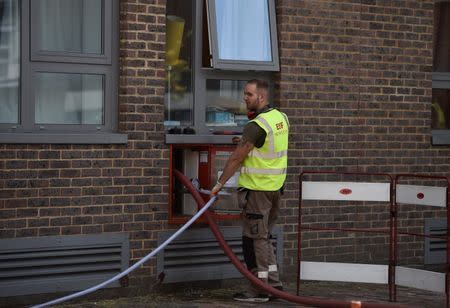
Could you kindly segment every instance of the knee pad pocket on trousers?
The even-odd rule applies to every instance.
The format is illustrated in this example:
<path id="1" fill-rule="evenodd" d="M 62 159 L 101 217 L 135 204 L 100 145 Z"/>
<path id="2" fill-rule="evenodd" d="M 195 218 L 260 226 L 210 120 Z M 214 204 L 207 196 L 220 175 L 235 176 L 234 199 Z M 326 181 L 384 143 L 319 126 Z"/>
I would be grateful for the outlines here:
<path id="1" fill-rule="evenodd" d="M 243 236 L 242 239 L 242 246 L 243 250 L 244 260 L 249 270 L 255 269 L 257 267 L 254 247 L 254 243 L 253 239 L 245 236 Z"/>
<path id="2" fill-rule="evenodd" d="M 264 222 L 264 216 L 263 214 L 253 213 L 246 213 L 244 219 L 245 220 L 244 227 L 244 235 L 245 235 L 252 238 L 267 238 L 268 232 L 268 228 Z"/>

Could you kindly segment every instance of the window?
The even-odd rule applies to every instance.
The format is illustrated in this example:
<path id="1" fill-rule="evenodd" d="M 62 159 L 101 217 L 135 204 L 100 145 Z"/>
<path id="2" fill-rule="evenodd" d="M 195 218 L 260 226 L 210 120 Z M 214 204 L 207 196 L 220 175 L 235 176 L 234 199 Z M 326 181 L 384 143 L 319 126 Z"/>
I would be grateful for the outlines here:
<path id="1" fill-rule="evenodd" d="M 450 1 L 436 1 L 434 9 L 434 23 L 433 60 L 432 103 L 432 136 L 433 144 L 450 144 Z"/>
<path id="2" fill-rule="evenodd" d="M 243 103 L 243 92 L 246 82 L 241 80 L 229 80 L 207 79 L 206 82 L 206 126 L 244 126 L 247 122 L 247 113 L 245 105 Z"/>
<path id="3" fill-rule="evenodd" d="M 19 12 L 18 1 L 2 1 L 0 4 L 0 87 L 0 97 L 1 101 L 0 108 L 0 123 L 18 123 L 19 117 L 19 82 L 20 72 L 19 59 L 20 51 Z"/>
<path id="4" fill-rule="evenodd" d="M 213 67 L 225 69 L 247 70 L 254 70 L 279 71 L 277 48 L 275 13 L 274 2 L 265 0 L 211 0 L 207 2 L 208 4 L 208 20 L 211 43 Z"/>
<path id="5" fill-rule="evenodd" d="M 192 44 L 194 27 L 193 22 L 194 11 L 193 13 L 194 0 L 174 1 L 168 0 L 167 5 L 166 30 L 166 63 L 167 75 L 166 98 L 166 107 L 165 122 L 166 126 L 177 126 L 188 127 L 193 125 L 193 91 L 192 87 L 193 83 L 193 46 Z"/>
<path id="6" fill-rule="evenodd" d="M 168 132 L 165 139 L 169 143 L 188 143 L 192 141 L 222 143 L 221 135 L 228 133 L 240 133 L 247 120 L 247 113 L 242 94 L 246 81 L 256 78 L 271 80 L 271 71 L 279 70 L 276 29 L 274 0 L 167 0 L 166 24 L 166 60 L 167 76 L 165 102 L 165 126 Z"/>
<path id="7" fill-rule="evenodd" d="M 0 88 L 0 141 L 6 143 L 126 143 L 126 135 L 116 134 L 117 124 L 118 52 L 118 0 L 9 0 L 0 2 L 0 66 L 2 78 Z"/>

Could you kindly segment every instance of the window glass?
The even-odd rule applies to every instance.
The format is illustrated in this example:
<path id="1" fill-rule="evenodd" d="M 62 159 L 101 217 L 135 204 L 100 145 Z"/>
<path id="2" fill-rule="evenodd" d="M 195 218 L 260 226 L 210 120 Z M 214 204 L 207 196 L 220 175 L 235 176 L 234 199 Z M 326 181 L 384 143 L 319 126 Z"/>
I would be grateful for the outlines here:
<path id="1" fill-rule="evenodd" d="M 243 90 L 247 81 L 239 80 L 228 80 L 206 79 L 206 124 L 209 126 L 243 126 L 248 122 L 246 106 L 243 100 Z"/>
<path id="2" fill-rule="evenodd" d="M 102 0 L 38 0 L 37 13 L 40 21 L 37 26 L 38 35 L 37 46 L 38 50 L 60 52 L 69 52 L 98 54 L 102 54 Z"/>
<path id="3" fill-rule="evenodd" d="M 19 76 L 20 72 L 19 59 L 19 24 L 18 1 L 0 1 L 0 123 L 18 123 L 19 117 Z"/>
<path id="4" fill-rule="evenodd" d="M 450 72 L 450 1 L 446 1 L 444 2 L 439 2 L 435 3 L 434 24 L 434 55 L 433 68 L 435 72 Z"/>
<path id="5" fill-rule="evenodd" d="M 35 122 L 41 124 L 103 124 L 103 75 L 77 74 L 53 73 L 37 73 L 35 79 Z"/>
<path id="6" fill-rule="evenodd" d="M 192 0 L 168 0 L 167 5 L 166 28 L 166 70 L 167 68 L 166 81 L 165 110 L 165 126 L 193 126 L 193 117 L 192 68 L 192 20 L 193 22 L 192 13 L 193 4 Z"/>
<path id="7" fill-rule="evenodd" d="M 220 59 L 225 60 L 266 61 L 272 61 L 270 30 L 268 0 L 215 0 L 215 15 L 217 23 L 218 54 Z"/>
<path id="8" fill-rule="evenodd" d="M 450 89 L 438 89 L 434 88 L 432 94 L 432 129 L 450 129 Z"/>
<path id="9" fill-rule="evenodd" d="M 450 129 L 450 1 L 440 1 L 435 3 L 434 11 L 433 59 L 433 70 L 436 74 L 433 74 L 433 82 L 436 86 L 432 90 L 432 129 L 440 130 L 446 130 Z"/>

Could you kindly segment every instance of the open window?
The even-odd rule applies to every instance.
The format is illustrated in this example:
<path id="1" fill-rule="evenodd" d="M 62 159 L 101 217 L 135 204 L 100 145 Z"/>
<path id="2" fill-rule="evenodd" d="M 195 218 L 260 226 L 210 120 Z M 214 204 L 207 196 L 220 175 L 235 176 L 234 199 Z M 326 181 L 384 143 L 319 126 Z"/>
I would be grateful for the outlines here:
<path id="1" fill-rule="evenodd" d="M 207 0 L 208 31 L 210 40 L 210 50 L 212 57 L 212 67 L 220 69 L 247 70 L 278 71 L 279 69 L 274 1 L 260 0 L 250 0 L 246 1 L 238 0 Z"/>
<path id="2" fill-rule="evenodd" d="M 168 0 L 166 15 L 166 77 L 165 113 L 166 143 L 231 143 L 233 135 L 240 134 L 247 121 L 247 113 L 243 97 L 243 89 L 247 81 L 256 78 L 263 79 L 272 84 L 272 71 L 279 70 L 275 15 L 275 5 L 273 0 L 250 0 L 246 1 L 232 0 Z M 230 23 L 234 23 L 236 27 L 226 28 Z"/>

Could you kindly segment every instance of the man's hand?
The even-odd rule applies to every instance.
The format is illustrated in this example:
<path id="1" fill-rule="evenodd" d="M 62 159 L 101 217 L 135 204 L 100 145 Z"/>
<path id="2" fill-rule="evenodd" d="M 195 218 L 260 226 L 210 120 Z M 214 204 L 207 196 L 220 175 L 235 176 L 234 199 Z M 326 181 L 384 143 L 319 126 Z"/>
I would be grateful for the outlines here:
<path id="1" fill-rule="evenodd" d="M 224 185 L 219 182 L 218 181 L 211 191 L 211 196 L 216 196 L 221 189 L 222 189 L 223 186 Z"/>

